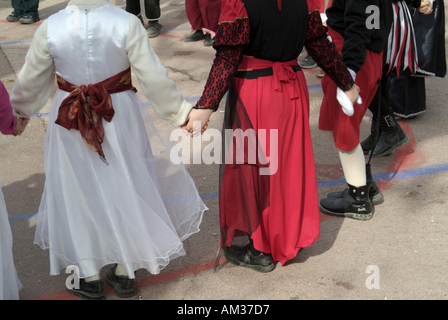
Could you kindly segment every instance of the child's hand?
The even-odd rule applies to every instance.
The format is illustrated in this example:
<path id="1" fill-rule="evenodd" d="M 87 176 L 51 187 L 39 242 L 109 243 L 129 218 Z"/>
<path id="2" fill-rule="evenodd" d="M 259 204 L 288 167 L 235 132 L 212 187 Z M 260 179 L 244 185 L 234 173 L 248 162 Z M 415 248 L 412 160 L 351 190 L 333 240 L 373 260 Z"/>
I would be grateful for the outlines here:
<path id="1" fill-rule="evenodd" d="M 421 6 L 419 7 L 419 11 L 423 14 L 427 15 L 432 13 L 433 9 L 433 7 L 431 1 L 427 0 L 422 0 L 421 2 Z"/>
<path id="2" fill-rule="evenodd" d="M 17 136 L 20 135 L 24 132 L 25 128 L 29 121 L 29 119 L 27 118 L 17 118 L 17 123 L 15 128 L 13 132 L 13 136 Z"/>
<path id="3" fill-rule="evenodd" d="M 190 134 L 194 137 L 200 133 L 202 134 L 207 128 L 209 119 L 214 110 L 212 109 L 192 109 L 189 114 L 185 123 L 181 127 L 187 135 Z"/>
<path id="4" fill-rule="evenodd" d="M 342 108 L 342 110 L 346 115 L 351 116 L 354 114 L 354 105 L 355 103 L 362 104 L 362 100 L 360 96 L 359 95 L 360 90 L 359 88 L 356 84 L 349 90 L 344 92 L 339 88 L 337 88 L 337 92 L 336 97 L 339 103 Z"/>
<path id="5" fill-rule="evenodd" d="M 353 106 L 356 103 L 363 103 L 358 101 L 359 97 L 360 89 L 355 83 L 352 88 L 350 90 L 346 91 L 345 92 L 345 93 L 348 97 L 350 100 Z"/>

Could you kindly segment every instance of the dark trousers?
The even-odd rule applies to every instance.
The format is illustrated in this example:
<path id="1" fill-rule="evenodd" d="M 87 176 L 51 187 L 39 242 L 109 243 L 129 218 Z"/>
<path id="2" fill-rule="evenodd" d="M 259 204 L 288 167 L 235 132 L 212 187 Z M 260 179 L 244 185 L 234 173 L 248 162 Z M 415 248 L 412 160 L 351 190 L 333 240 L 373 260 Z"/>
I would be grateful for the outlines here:
<path id="1" fill-rule="evenodd" d="M 185 3 L 186 13 L 193 30 L 201 30 L 202 28 L 206 28 L 213 31 L 217 30 L 221 8 L 221 0 L 186 0 Z"/>
<path id="2" fill-rule="evenodd" d="M 160 5 L 160 0 L 145 0 L 144 2 L 146 18 L 150 21 L 156 21 L 160 18 L 161 14 Z M 140 1 L 138 0 L 126 0 L 126 11 L 133 14 L 137 16 L 141 13 Z"/>
<path id="3" fill-rule="evenodd" d="M 390 106 L 390 97 L 389 99 L 390 83 L 389 75 L 387 72 L 387 68 L 383 67 L 383 72 L 382 77 L 380 80 L 379 86 L 376 93 L 369 106 L 369 110 L 373 113 L 373 117 L 377 118 L 379 113 L 380 118 L 388 115 L 392 112 L 392 108 Z M 380 111 L 377 110 L 380 109 Z"/>
<path id="4" fill-rule="evenodd" d="M 11 0 L 11 3 L 14 10 L 13 14 L 20 16 L 32 16 L 38 19 L 39 21 L 38 8 L 39 4 L 39 0 Z"/>

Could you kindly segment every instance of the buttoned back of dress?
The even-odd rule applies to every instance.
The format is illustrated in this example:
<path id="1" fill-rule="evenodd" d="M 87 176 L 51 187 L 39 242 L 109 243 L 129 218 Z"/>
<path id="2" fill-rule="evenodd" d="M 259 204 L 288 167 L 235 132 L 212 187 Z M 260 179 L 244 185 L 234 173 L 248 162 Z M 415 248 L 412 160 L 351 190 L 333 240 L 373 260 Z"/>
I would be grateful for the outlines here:
<path id="1" fill-rule="evenodd" d="M 129 13 L 113 6 L 106 1 L 102 5 L 84 7 L 76 6 L 69 6 L 65 9 L 49 17 L 48 22 L 47 40 L 50 53 L 54 59 L 56 72 L 59 76 L 77 86 L 86 85 L 99 82 L 129 68 L 130 64 L 125 49 L 126 42 L 129 31 Z"/>

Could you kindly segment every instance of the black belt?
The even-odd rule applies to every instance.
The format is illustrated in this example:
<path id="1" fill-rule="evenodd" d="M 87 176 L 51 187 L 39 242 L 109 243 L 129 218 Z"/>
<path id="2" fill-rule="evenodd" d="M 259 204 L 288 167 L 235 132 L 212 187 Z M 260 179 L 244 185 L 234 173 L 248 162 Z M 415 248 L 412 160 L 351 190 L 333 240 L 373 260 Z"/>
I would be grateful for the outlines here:
<path id="1" fill-rule="evenodd" d="M 237 71 L 234 75 L 234 77 L 238 78 L 251 79 L 255 79 L 261 77 L 273 76 L 273 72 L 272 68 L 266 68 L 264 69 L 247 70 L 243 70 Z M 294 72 L 301 71 L 301 69 L 299 65 L 298 65 L 291 66 Z"/>

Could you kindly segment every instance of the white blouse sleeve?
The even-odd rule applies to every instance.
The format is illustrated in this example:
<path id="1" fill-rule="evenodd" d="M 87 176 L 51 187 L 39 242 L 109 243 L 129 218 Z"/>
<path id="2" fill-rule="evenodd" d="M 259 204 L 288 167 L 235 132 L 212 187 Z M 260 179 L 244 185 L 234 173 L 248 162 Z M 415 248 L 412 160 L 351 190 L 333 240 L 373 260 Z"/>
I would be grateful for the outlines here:
<path id="1" fill-rule="evenodd" d="M 55 77 L 55 69 L 53 57 L 50 54 L 47 42 L 47 30 L 48 20 L 44 20 L 35 33 L 31 46 L 26 56 L 25 63 L 18 76 L 15 81 L 11 96 L 11 103 L 14 110 L 14 114 L 18 117 L 29 118 L 43 108 L 50 96 L 54 85 Z"/>
<path id="2" fill-rule="evenodd" d="M 176 89 L 176 85 L 168 76 L 168 72 L 154 51 L 151 45 L 146 32 L 138 18 L 131 14 L 130 17 L 130 26 L 129 33 L 126 45 L 126 51 L 133 71 L 137 77 L 141 88 L 145 96 L 151 104 L 157 114 L 163 119 L 168 120 L 176 127 L 182 125 L 186 120 L 189 113 L 193 106 L 185 100 L 180 92 Z"/>

